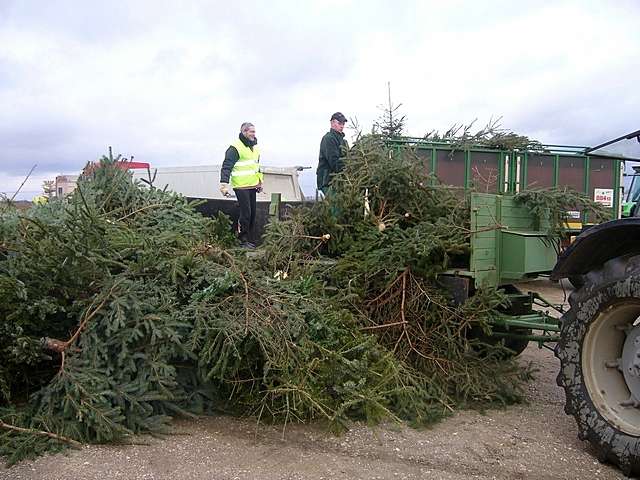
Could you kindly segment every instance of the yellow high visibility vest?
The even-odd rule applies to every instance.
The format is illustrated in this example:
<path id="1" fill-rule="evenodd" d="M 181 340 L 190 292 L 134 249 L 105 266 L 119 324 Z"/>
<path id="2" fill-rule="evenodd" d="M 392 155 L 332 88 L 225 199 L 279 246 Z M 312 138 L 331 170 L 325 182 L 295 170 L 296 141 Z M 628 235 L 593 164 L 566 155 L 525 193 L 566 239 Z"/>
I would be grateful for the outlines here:
<path id="1" fill-rule="evenodd" d="M 238 151 L 239 157 L 231 172 L 231 184 L 232 188 L 246 188 L 256 186 L 262 181 L 264 175 L 260 172 L 259 165 L 259 161 L 260 153 L 257 145 L 254 145 L 252 149 L 244 145 L 244 143 L 238 138 L 232 145 Z"/>

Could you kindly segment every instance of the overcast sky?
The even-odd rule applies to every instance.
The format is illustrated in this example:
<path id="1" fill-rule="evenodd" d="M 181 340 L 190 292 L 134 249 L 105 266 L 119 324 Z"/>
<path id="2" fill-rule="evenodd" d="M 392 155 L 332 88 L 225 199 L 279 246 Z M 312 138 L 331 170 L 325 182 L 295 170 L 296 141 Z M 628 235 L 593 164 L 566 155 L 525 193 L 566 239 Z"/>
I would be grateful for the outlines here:
<path id="1" fill-rule="evenodd" d="M 594 1 L 348 1 L 232 2 L 212 1 L 0 1 L 0 192 L 14 192 L 35 163 L 38 169 L 23 190 L 27 199 L 38 193 L 42 180 L 64 173 L 77 173 L 87 161 L 100 157 L 112 144 L 114 151 L 159 166 L 220 164 L 242 121 L 254 122 L 265 165 L 316 165 L 319 142 L 332 112 L 339 110 L 368 130 L 386 96 L 386 83 L 390 81 L 394 100 L 402 102 L 409 134 L 419 136 L 433 129 L 446 129 L 454 122 L 486 121 L 501 115 L 503 126 L 546 143 L 592 145 L 640 128 L 640 0 Z M 640 156 L 640 147 L 628 141 L 623 150 Z"/>

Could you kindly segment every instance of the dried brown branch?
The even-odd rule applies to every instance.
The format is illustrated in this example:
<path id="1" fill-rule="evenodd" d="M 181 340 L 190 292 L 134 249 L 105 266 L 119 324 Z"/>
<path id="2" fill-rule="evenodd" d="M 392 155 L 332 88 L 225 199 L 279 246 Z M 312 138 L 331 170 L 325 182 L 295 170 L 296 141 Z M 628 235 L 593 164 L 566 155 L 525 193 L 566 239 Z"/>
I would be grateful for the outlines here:
<path id="1" fill-rule="evenodd" d="M 249 327 L 249 310 L 249 286 L 247 281 L 244 275 L 241 270 L 237 266 L 234 257 L 227 252 L 221 249 L 221 252 L 230 262 L 234 271 L 239 274 L 242 280 L 244 285 L 245 295 L 245 335 L 248 331 Z"/>
<path id="2" fill-rule="evenodd" d="M 485 193 L 489 193 L 490 187 L 497 186 L 498 175 L 494 169 L 488 169 L 488 176 L 486 177 L 482 174 L 480 172 L 477 166 L 473 167 L 474 178 L 480 179 L 484 185 L 485 189 Z"/>
<path id="3" fill-rule="evenodd" d="M 366 331 L 369 330 L 379 329 L 391 327 L 406 324 L 406 319 L 405 321 L 393 322 L 394 323 L 383 324 L 360 328 L 360 330 Z"/>
<path id="4" fill-rule="evenodd" d="M 66 341 L 62 341 L 57 339 L 46 337 L 42 338 L 42 345 L 44 349 L 56 352 L 61 354 L 61 363 L 58 371 L 58 375 L 62 373 L 64 369 L 66 356 L 66 351 L 77 339 L 85 328 L 89 321 L 102 309 L 120 281 L 116 281 L 108 293 L 99 305 L 91 311 L 90 311 L 95 303 L 97 297 L 95 297 L 85 314 L 85 318 L 83 319 L 71 338 Z"/>

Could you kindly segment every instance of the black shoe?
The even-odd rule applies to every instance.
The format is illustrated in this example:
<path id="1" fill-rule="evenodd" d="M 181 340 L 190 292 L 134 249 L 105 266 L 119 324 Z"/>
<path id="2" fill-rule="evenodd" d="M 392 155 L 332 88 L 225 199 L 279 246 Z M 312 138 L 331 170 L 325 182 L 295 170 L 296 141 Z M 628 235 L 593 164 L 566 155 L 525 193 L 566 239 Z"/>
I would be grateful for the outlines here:
<path id="1" fill-rule="evenodd" d="M 240 245 L 241 248 L 250 249 L 255 249 L 256 247 L 253 243 L 246 241 L 245 242 L 241 242 Z"/>

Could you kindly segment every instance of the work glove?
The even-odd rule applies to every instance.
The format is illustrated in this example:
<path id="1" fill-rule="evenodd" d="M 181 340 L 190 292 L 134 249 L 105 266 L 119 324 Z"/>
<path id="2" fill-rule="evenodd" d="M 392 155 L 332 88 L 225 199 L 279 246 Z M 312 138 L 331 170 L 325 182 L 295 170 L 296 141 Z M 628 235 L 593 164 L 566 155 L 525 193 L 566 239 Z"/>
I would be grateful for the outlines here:
<path id="1" fill-rule="evenodd" d="M 223 196 L 228 197 L 232 196 L 231 195 L 229 188 L 229 184 L 227 183 L 220 183 L 219 189 Z"/>
<path id="2" fill-rule="evenodd" d="M 256 191 L 257 193 L 261 193 L 263 190 L 263 185 L 261 181 L 256 187 Z"/>

